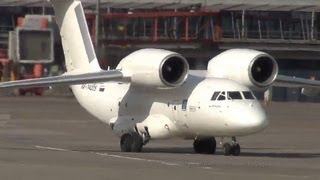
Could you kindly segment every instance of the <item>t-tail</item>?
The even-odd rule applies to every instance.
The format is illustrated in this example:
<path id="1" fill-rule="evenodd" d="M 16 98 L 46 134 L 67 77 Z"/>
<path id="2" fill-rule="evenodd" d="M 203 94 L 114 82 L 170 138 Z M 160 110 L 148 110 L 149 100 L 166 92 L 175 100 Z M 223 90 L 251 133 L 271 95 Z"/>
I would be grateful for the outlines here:
<path id="1" fill-rule="evenodd" d="M 77 0 L 50 0 L 53 5 L 55 13 L 57 23 L 60 29 L 61 39 L 65 57 L 67 71 L 71 71 L 79 69 L 82 69 L 87 72 L 100 70 L 94 48 L 88 28 L 83 8 L 81 2 Z"/>

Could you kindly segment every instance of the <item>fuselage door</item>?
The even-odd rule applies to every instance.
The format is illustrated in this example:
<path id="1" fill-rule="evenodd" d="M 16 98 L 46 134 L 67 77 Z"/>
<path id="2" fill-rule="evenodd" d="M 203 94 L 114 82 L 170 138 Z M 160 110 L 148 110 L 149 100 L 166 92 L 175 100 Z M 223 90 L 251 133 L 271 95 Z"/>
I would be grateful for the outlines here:
<path id="1" fill-rule="evenodd" d="M 174 122 L 177 126 L 187 128 L 187 112 L 188 100 L 186 99 L 181 100 L 183 101 L 173 101 L 172 105 L 173 119 Z"/>

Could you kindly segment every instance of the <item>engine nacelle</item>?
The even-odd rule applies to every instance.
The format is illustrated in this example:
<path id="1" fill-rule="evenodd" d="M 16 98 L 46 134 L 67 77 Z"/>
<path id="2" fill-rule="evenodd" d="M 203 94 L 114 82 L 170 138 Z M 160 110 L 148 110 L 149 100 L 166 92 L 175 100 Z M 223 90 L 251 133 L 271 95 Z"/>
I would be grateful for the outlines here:
<path id="1" fill-rule="evenodd" d="M 270 55 L 266 53 L 260 51 L 247 49 L 232 49 L 224 52 L 211 59 L 208 65 L 208 71 L 210 76 L 216 77 L 227 78 L 238 82 L 245 85 L 254 90 L 264 90 L 271 86 L 275 80 L 278 74 L 278 65 L 275 59 Z"/>
<path id="2" fill-rule="evenodd" d="M 122 59 L 117 68 L 122 70 L 124 76 L 131 78 L 131 83 L 135 84 L 156 87 L 174 87 L 181 86 L 185 81 L 188 75 L 189 67 L 187 60 L 184 57 L 177 53 L 165 50 L 159 49 L 143 49 L 136 51 Z"/>

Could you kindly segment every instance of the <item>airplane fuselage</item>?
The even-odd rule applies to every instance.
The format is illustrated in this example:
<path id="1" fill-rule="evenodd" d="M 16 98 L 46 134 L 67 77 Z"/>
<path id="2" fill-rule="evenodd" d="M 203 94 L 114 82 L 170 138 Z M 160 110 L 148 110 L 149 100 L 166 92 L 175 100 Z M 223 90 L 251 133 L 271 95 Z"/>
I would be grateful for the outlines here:
<path id="1" fill-rule="evenodd" d="M 253 94 L 251 90 L 263 92 L 272 86 L 277 81 L 283 84 L 295 87 L 318 87 L 320 82 L 284 76 L 278 77 L 278 65 L 274 57 L 264 52 L 248 49 L 230 49 L 212 58 L 208 64 L 207 71 L 202 75 L 189 70 L 189 65 L 187 59 L 179 53 L 162 49 L 146 48 L 135 51 L 122 59 L 114 70 L 102 70 L 99 65 L 87 24 L 81 1 L 77 0 L 51 0 L 55 11 L 55 18 L 60 29 L 61 41 L 65 56 L 65 64 L 67 72 L 62 75 L 58 76 L 7 82 L 1 83 L 0 88 L 17 88 L 62 85 L 70 85 L 78 101 L 88 112 L 109 125 L 115 134 L 120 137 L 120 147 L 122 152 L 141 152 L 143 146 L 153 139 L 163 139 L 173 137 L 179 137 L 194 140 L 193 146 L 196 153 L 214 154 L 217 146 L 215 137 L 231 137 L 231 143 L 224 143 L 222 147 L 224 155 L 230 155 L 239 156 L 241 148 L 235 137 L 256 133 L 264 129 L 268 124 L 265 111 Z M 308 94 L 313 94 L 318 91 L 310 89 Z"/>
<path id="2" fill-rule="evenodd" d="M 100 84 L 88 84 L 73 86 L 71 87 L 76 97 L 82 106 L 93 115 L 102 121 L 108 124 L 113 124 L 121 122 L 123 130 L 115 134 L 120 136 L 131 131 L 137 130 L 136 125 L 145 121 L 153 121 L 149 123 L 156 124 L 161 121 L 158 125 L 157 131 L 164 131 L 168 130 L 168 134 L 153 132 L 153 139 L 161 139 L 176 136 L 184 138 L 194 138 L 198 136 L 210 137 L 223 136 L 227 137 L 248 135 L 263 130 L 268 124 L 264 110 L 255 98 L 246 99 L 243 93 L 251 92 L 248 88 L 232 80 L 197 76 L 189 74 L 187 81 L 182 86 L 175 88 L 156 88 L 137 86 L 129 83 L 111 82 Z M 225 99 L 215 100 L 212 99 L 215 92 L 225 92 Z M 242 97 L 239 99 L 232 99 L 227 97 L 228 92 L 239 92 Z M 149 116 L 154 116 L 150 120 Z"/>

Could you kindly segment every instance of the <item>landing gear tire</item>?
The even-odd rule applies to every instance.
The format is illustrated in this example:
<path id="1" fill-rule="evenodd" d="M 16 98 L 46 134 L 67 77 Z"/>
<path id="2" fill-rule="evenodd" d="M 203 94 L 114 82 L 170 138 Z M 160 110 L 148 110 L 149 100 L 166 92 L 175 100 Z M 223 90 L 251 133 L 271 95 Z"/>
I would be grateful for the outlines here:
<path id="1" fill-rule="evenodd" d="M 141 152 L 142 150 L 143 144 L 143 140 L 141 136 L 135 133 L 131 134 L 124 134 L 121 138 L 120 143 L 120 147 L 122 152 Z"/>
<path id="2" fill-rule="evenodd" d="M 239 144 L 235 144 L 232 148 L 232 155 L 235 156 L 239 156 L 241 151 L 240 145 Z"/>
<path id="3" fill-rule="evenodd" d="M 231 145 L 229 143 L 225 143 L 223 146 L 223 154 L 226 156 L 230 156 L 232 154 L 234 156 L 239 156 L 241 151 L 240 145 L 239 144 L 235 144 Z"/>
<path id="4" fill-rule="evenodd" d="M 135 134 L 132 135 L 133 139 L 133 141 L 131 147 L 131 152 L 140 152 L 142 151 L 143 143 L 143 138 L 139 135 L 135 133 Z"/>
<path id="5" fill-rule="evenodd" d="M 226 157 L 227 156 L 231 155 L 232 151 L 232 148 L 230 144 L 229 143 L 225 143 L 223 146 L 223 153 Z"/>
<path id="6" fill-rule="evenodd" d="M 216 141 L 214 137 L 210 138 L 198 138 L 194 140 L 193 146 L 196 153 L 205 154 L 215 154 L 216 148 Z"/>
<path id="7" fill-rule="evenodd" d="M 131 152 L 131 147 L 133 140 L 132 136 L 130 134 L 126 134 L 122 136 L 121 139 L 120 143 L 121 151 L 124 152 Z"/>

